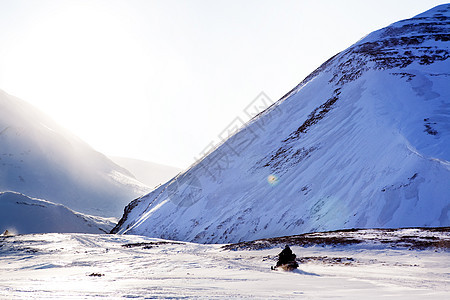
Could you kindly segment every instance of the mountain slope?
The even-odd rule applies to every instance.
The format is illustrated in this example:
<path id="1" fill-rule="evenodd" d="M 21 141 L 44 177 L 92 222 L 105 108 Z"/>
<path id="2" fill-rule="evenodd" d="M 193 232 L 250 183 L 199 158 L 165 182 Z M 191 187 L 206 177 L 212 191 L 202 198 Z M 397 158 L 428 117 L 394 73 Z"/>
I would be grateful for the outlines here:
<path id="1" fill-rule="evenodd" d="M 0 195 L 0 232 L 7 230 L 16 234 L 43 233 L 104 233 L 108 231 L 112 228 L 114 223 L 110 220 L 104 218 L 91 216 L 75 212 L 62 205 L 58 205 L 44 200 L 30 198 L 22 194 L 10 192 L 2 192 Z"/>
<path id="2" fill-rule="evenodd" d="M 169 166 L 141 160 L 123 157 L 110 157 L 112 161 L 130 171 L 136 178 L 136 179 L 150 187 L 154 187 L 160 184 L 164 183 L 172 178 L 182 171 L 182 170 L 175 167 Z"/>
<path id="3" fill-rule="evenodd" d="M 215 150 L 178 177 L 145 196 L 130 203 L 114 232 L 146 235 L 152 237 L 211 243 L 233 242 L 278 236 L 347 228 L 433 226 L 449 226 L 450 194 L 450 62 L 449 58 L 450 30 L 450 5 L 446 4 L 434 8 L 413 18 L 398 22 L 370 34 L 352 46 L 328 60 L 279 101 L 267 109 Z"/>
<path id="4" fill-rule="evenodd" d="M 55 203 L 59 203 L 81 212 L 108 217 L 119 217 L 127 203 L 134 198 L 150 191 L 148 187 L 134 179 L 128 171 L 120 167 L 76 137 L 62 128 L 42 113 L 27 103 L 0 90 L 0 191 L 16 191 L 32 197 L 45 199 Z"/>

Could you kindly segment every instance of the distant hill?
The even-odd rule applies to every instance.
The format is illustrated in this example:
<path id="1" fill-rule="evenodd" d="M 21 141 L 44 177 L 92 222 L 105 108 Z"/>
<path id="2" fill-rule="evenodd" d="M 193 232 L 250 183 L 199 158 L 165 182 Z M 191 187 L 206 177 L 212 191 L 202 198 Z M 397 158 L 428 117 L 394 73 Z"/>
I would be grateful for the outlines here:
<path id="1" fill-rule="evenodd" d="M 106 217 L 119 217 L 123 212 L 123 208 L 132 200 L 152 190 L 144 184 L 138 181 L 125 169 L 119 166 L 102 154 L 96 151 L 77 137 L 60 126 L 43 113 L 24 101 L 0 91 L 0 191 L 13 191 L 64 205 L 79 212 Z M 81 115 L 79 122 L 83 122 Z"/>
<path id="2" fill-rule="evenodd" d="M 114 220 L 92 216 L 75 212 L 62 205 L 49 202 L 44 200 L 31 198 L 19 193 L 9 192 L 2 192 L 0 195 L 0 234 L 6 230 L 14 234 L 45 233 L 107 233 L 114 225 Z"/>
<path id="3" fill-rule="evenodd" d="M 170 166 L 155 163 L 131 158 L 119 157 L 109 157 L 112 161 L 128 170 L 134 175 L 136 179 L 143 183 L 152 188 L 158 185 L 166 182 L 175 176 L 182 171 L 182 169 Z"/>

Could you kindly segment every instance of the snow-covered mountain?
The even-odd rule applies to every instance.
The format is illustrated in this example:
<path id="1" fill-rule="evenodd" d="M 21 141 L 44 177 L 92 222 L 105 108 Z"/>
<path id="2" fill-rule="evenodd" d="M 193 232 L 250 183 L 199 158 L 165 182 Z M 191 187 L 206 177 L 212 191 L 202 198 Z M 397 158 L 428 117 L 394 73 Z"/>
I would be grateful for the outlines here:
<path id="1" fill-rule="evenodd" d="M 276 103 L 257 116 L 237 133 L 185 172 L 144 197 L 131 202 L 114 232 L 135 234 L 179 240 L 212 243 L 232 242 L 318 231 L 348 228 L 430 226 L 449 226 L 450 196 L 450 62 L 449 58 L 450 32 L 450 4 L 441 5 L 410 19 L 404 20 L 372 33 L 328 60 Z"/>
<path id="2" fill-rule="evenodd" d="M 0 90 L 0 191 L 13 191 L 25 194 L 28 196 L 42 199 L 61 204 L 80 212 L 107 217 L 120 217 L 123 211 L 123 207 L 133 199 L 150 191 L 148 187 L 134 179 L 128 171 L 114 163 L 104 155 L 94 150 L 78 138 L 61 127 L 45 115 L 29 104 Z"/>
<path id="3" fill-rule="evenodd" d="M 91 216 L 75 212 L 62 205 L 53 203 L 43 200 L 30 198 L 22 194 L 10 192 L 0 192 L 0 233 L 6 230 L 12 233 L 27 234 L 34 233 L 105 233 L 110 230 L 114 225 L 114 221 L 104 218 Z"/>
<path id="4" fill-rule="evenodd" d="M 166 165 L 159 164 L 152 162 L 136 159 L 124 157 L 109 157 L 112 161 L 128 170 L 134 175 L 136 179 L 150 187 L 155 187 L 166 182 L 174 177 L 183 170 L 181 169 Z"/>

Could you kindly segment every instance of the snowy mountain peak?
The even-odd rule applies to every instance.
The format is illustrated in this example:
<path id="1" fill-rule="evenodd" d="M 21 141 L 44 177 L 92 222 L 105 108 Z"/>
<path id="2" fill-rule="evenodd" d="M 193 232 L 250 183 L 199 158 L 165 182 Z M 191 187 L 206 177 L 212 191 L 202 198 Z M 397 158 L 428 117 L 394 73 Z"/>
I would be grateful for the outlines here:
<path id="1" fill-rule="evenodd" d="M 232 242 L 318 231 L 348 228 L 430 226 L 448 226 L 450 206 L 450 77 L 449 50 L 450 38 L 449 5 L 442 5 L 413 18 L 398 22 L 370 34 L 342 52 L 329 59 L 274 105 L 256 117 L 245 127 L 185 172 L 147 195 L 130 203 L 122 219 L 113 232 L 140 234 L 154 237 L 210 243 L 219 242 Z"/>
<path id="2" fill-rule="evenodd" d="M 420 14 L 416 15 L 413 19 L 424 18 L 428 18 L 448 20 L 448 18 L 450 15 L 450 3 L 446 3 L 448 4 L 442 4 L 434 7 Z"/>

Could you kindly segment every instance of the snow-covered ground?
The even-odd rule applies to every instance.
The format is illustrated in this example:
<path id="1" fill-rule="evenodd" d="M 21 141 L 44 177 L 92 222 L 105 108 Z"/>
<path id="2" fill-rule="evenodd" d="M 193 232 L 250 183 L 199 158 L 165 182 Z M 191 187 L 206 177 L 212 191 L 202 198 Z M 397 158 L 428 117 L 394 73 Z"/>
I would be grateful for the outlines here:
<path id="1" fill-rule="evenodd" d="M 208 245 L 176 242 L 131 235 L 47 234 L 38 234 L 7 237 L 0 237 L 0 299 L 39 298 L 43 299 L 136 298 L 154 299 L 159 298 L 172 299 L 201 298 L 206 299 L 241 298 L 260 299 L 417 299 L 450 299 L 450 253 L 446 247 L 437 247 L 415 250 L 387 243 L 378 243 L 373 240 L 359 244 L 334 246 L 330 245 L 306 247 L 291 246 L 301 265 L 296 272 L 270 271 L 282 246 L 277 245 L 259 250 L 228 250 L 219 245 Z M 385 232 L 373 230 L 355 233 L 354 238 L 375 237 L 391 239 L 394 235 L 427 239 L 429 233 L 423 233 L 419 230 L 406 229 L 388 237 Z M 441 239 L 443 245 L 449 245 L 449 232 L 436 233 L 432 235 Z M 345 233 L 348 237 L 354 233 Z"/>

